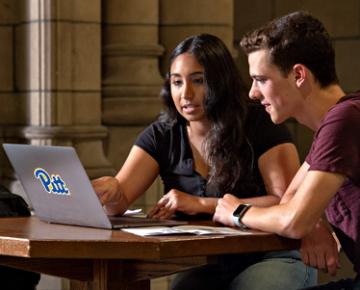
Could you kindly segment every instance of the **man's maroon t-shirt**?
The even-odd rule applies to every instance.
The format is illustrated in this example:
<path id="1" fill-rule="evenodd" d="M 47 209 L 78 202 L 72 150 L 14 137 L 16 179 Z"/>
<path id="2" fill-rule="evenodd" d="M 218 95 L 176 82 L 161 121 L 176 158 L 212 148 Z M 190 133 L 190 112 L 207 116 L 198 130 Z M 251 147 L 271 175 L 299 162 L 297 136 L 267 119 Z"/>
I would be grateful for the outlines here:
<path id="1" fill-rule="evenodd" d="M 353 263 L 356 272 L 360 274 L 360 91 L 351 95 L 346 96 L 340 99 L 338 103 L 330 109 L 321 122 L 320 126 L 315 134 L 313 143 L 306 159 L 306 161 L 310 166 L 309 170 L 313 170 L 330 172 L 342 174 L 347 177 L 346 181 L 332 199 L 326 211 L 329 222 L 333 225 L 334 229 L 338 236 L 342 246 L 346 254 Z"/>

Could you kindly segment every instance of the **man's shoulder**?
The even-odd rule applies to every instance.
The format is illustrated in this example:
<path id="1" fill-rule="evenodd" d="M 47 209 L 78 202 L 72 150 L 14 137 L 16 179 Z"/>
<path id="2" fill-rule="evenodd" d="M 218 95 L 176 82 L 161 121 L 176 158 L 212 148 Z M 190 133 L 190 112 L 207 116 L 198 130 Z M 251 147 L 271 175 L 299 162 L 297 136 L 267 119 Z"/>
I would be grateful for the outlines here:
<path id="1" fill-rule="evenodd" d="M 349 94 L 346 95 L 339 100 L 335 106 L 336 107 L 346 109 L 350 109 L 360 110 L 360 91 L 359 91 Z"/>
<path id="2" fill-rule="evenodd" d="M 360 92 L 356 93 L 355 93 L 347 95 L 343 97 L 331 108 L 327 114 L 325 119 L 329 119 L 334 120 L 332 119 L 336 118 L 336 120 L 348 120 L 359 121 L 360 117 Z"/>

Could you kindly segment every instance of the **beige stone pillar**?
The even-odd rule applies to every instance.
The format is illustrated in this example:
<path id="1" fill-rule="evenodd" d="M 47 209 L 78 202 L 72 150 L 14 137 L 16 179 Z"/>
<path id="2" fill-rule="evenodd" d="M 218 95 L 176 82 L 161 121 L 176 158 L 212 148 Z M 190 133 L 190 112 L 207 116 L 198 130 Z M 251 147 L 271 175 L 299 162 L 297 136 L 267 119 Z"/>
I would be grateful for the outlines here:
<path id="1" fill-rule="evenodd" d="M 0 132 L 0 143 L 11 142 L 23 142 L 22 125 L 26 123 L 26 98 L 22 92 L 20 92 L 17 86 L 17 80 L 15 64 L 16 36 L 15 30 L 16 24 L 15 12 L 17 7 L 17 2 L 12 0 L 0 0 L 0 40 L 1 44 L 0 49 Z M 0 162 L 1 184 L 9 187 L 13 189 L 10 185 L 14 184 L 15 176 L 2 148 L 0 148 Z"/>
<path id="2" fill-rule="evenodd" d="M 163 54 L 163 49 L 158 43 L 158 0 L 105 0 L 103 6 L 103 34 L 103 53 L 104 69 L 103 82 L 104 102 L 103 119 L 105 124 L 126 125 L 143 125 L 152 120 L 159 110 L 158 102 L 153 98 L 157 98 L 162 81 L 158 68 L 158 57 Z"/>
<path id="3" fill-rule="evenodd" d="M 158 116 L 161 108 L 159 96 L 162 80 L 159 71 L 159 57 L 163 54 L 163 49 L 158 42 L 159 5 L 157 0 L 103 0 L 103 8 L 103 124 L 109 128 L 109 136 L 107 144 L 108 156 L 118 170 L 121 167 L 137 135 Z M 139 206 L 145 207 L 155 201 L 149 201 L 145 196 L 137 202 Z M 156 194 L 147 195 L 156 200 Z M 157 182 L 154 186 L 157 192 Z"/>
<path id="4" fill-rule="evenodd" d="M 0 0 L 0 40 L 1 44 L 0 49 L 0 119 L 0 126 L 2 127 L 9 122 L 14 121 L 14 116 L 16 112 L 16 99 L 11 97 L 14 93 L 13 56 L 14 45 L 13 24 L 13 11 L 14 9 L 12 0 Z"/>
<path id="5" fill-rule="evenodd" d="M 165 48 L 165 54 L 163 55 L 161 69 L 163 73 L 167 70 L 169 54 L 176 45 L 185 38 L 191 35 L 202 33 L 211 33 L 221 38 L 233 54 L 236 55 L 233 45 L 233 0 L 184 0 L 180 1 L 176 0 L 160 0 L 160 42 Z"/>
<path id="6" fill-rule="evenodd" d="M 102 140 L 107 134 L 107 129 L 101 125 L 101 9 L 101 0 L 17 0 L 15 35 L 16 42 L 15 85 L 23 102 L 20 106 L 25 118 L 19 120 L 21 127 L 21 137 L 27 139 L 29 143 L 47 145 L 70 145 L 74 146 L 90 177 L 115 173 L 103 153 Z"/>

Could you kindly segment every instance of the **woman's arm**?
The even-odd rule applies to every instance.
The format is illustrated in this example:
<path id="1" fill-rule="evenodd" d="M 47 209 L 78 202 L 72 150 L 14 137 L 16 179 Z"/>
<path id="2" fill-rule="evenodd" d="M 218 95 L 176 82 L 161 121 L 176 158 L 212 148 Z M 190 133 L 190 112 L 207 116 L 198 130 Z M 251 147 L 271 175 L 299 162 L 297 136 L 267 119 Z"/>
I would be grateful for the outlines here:
<path id="1" fill-rule="evenodd" d="M 278 204 L 282 196 L 290 182 L 293 176 L 299 168 L 299 160 L 296 148 L 292 143 L 284 143 L 271 148 L 261 155 L 258 161 L 259 169 L 265 184 L 267 195 L 250 198 L 238 199 L 239 203 L 250 203 L 260 207 Z M 170 218 L 176 211 L 180 211 L 190 215 L 202 213 L 213 214 L 217 204 L 218 198 L 201 197 L 193 196 L 187 193 L 172 189 L 165 195 L 158 202 L 149 212 L 149 216 L 156 218 Z"/>
<path id="2" fill-rule="evenodd" d="M 123 214 L 127 209 L 129 205 L 133 202 L 148 189 L 158 175 L 159 173 L 159 166 L 156 160 L 152 158 L 149 154 L 139 147 L 135 145 L 132 148 L 125 162 L 115 178 L 108 176 L 99 178 L 92 181 L 93 186 L 108 215 Z"/>
<path id="3" fill-rule="evenodd" d="M 265 185 L 267 195 L 251 198 L 239 199 L 239 203 L 249 203 L 261 207 L 271 206 L 279 203 L 283 195 L 300 166 L 298 154 L 295 145 L 291 143 L 284 143 L 271 148 L 261 155 L 258 161 L 259 170 Z"/>
<path id="4" fill-rule="evenodd" d="M 179 211 L 189 215 L 195 215 L 201 213 L 209 214 L 213 214 L 215 210 L 217 204 L 218 198 L 206 197 L 200 197 L 196 196 L 174 189 L 172 189 L 159 200 L 158 202 L 148 213 L 149 217 L 164 219 L 170 218 L 174 215 L 176 211 Z"/>

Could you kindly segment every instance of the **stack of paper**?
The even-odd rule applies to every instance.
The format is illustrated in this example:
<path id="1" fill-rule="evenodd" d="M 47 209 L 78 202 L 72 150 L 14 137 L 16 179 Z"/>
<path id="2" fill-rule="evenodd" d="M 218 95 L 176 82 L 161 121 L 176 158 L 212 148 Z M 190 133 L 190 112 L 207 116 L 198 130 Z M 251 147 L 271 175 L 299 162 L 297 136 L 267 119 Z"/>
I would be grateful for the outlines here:
<path id="1" fill-rule="evenodd" d="M 137 235 L 144 236 L 169 235 L 185 235 L 189 234 L 196 235 L 241 235 L 246 233 L 240 230 L 228 227 L 203 226 L 199 225 L 183 225 L 179 226 L 170 227 L 162 226 L 133 228 L 125 228 L 121 230 L 132 233 Z"/>

